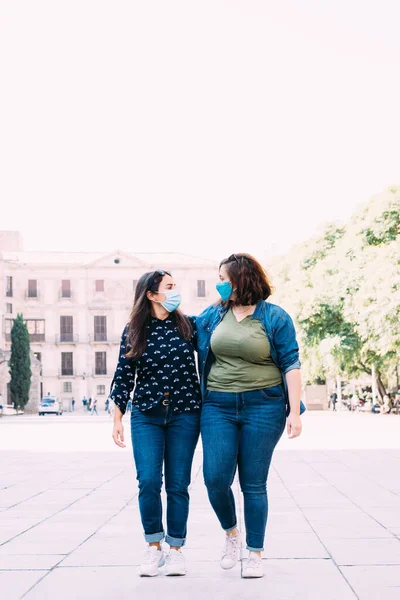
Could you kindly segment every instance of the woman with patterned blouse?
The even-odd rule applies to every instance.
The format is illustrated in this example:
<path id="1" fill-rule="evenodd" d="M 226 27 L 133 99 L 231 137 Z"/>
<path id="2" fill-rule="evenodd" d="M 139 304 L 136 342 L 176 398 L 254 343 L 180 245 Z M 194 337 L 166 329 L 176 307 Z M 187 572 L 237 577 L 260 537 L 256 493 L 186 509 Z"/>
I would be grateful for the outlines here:
<path id="1" fill-rule="evenodd" d="M 145 540 L 148 546 L 138 573 L 142 576 L 158 576 L 158 568 L 166 564 L 165 571 L 166 575 L 186 575 L 185 562 L 181 548 L 185 544 L 189 502 L 188 489 L 194 452 L 199 436 L 201 397 L 194 355 L 195 321 L 179 312 L 180 297 L 171 274 L 165 271 L 158 270 L 143 275 L 138 281 L 133 308 L 129 322 L 123 331 L 118 362 L 113 381 L 110 397 L 115 403 L 113 438 L 118 447 L 125 447 L 122 419 L 133 389 L 131 420 L 131 434 L 139 488 L 139 505 Z M 162 519 L 161 489 L 162 485 L 163 465 L 167 500 L 167 533 L 165 537 Z M 168 555 L 164 555 L 161 546 L 164 536 L 170 548 Z"/>

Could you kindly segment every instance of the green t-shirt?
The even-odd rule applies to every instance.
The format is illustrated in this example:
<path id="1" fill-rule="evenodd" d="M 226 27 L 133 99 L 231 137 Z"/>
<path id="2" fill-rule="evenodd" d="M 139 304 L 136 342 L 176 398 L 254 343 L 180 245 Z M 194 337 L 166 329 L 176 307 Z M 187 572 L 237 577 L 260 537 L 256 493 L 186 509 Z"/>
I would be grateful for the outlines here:
<path id="1" fill-rule="evenodd" d="M 282 377 L 279 369 L 272 360 L 270 354 L 270 345 L 264 329 L 260 321 L 249 316 L 238 322 L 230 308 L 214 332 L 211 339 L 211 348 L 215 358 L 208 377 L 207 388 L 212 391 L 242 392 L 272 387 L 282 383 Z"/>

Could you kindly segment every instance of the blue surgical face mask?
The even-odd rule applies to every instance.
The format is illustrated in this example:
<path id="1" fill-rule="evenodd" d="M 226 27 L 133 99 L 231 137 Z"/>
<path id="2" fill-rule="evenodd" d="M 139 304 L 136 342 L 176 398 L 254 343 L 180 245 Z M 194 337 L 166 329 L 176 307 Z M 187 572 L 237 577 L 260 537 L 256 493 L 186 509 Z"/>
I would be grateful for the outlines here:
<path id="1" fill-rule="evenodd" d="M 216 284 L 216 288 L 221 297 L 222 301 L 224 302 L 228 301 L 234 290 L 230 282 L 229 281 L 225 281 Z"/>
<path id="2" fill-rule="evenodd" d="M 163 293 L 166 297 L 165 301 L 161 302 L 161 304 L 167 311 L 171 313 L 178 309 L 181 303 L 181 295 L 179 291 L 173 290 L 167 290 L 159 293 Z"/>

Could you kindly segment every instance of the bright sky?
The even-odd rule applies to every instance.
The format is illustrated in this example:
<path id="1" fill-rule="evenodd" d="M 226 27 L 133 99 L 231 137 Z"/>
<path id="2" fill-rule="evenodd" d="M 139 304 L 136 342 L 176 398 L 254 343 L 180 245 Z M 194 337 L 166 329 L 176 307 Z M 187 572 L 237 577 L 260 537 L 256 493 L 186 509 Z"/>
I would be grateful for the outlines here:
<path id="1" fill-rule="evenodd" d="M 248 251 L 263 259 L 313 235 L 324 221 L 347 218 L 357 205 L 400 181 L 400 1 L 389 0 L 0 0 L 0 203 L 0 230 L 17 229 L 23 233 L 25 249 L 76 250 L 180 251 L 219 259 L 232 252 Z"/>

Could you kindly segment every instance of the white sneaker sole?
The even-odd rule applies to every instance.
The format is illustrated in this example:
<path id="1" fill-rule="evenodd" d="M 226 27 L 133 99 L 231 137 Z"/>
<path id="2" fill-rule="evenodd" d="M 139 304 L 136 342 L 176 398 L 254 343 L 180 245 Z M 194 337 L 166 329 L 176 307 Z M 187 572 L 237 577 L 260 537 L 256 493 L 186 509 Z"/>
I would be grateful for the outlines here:
<path id="1" fill-rule="evenodd" d="M 224 566 L 221 562 L 220 565 L 223 570 L 229 570 L 233 569 L 236 565 L 238 561 L 237 560 L 230 566 Z"/>
<path id="2" fill-rule="evenodd" d="M 242 572 L 241 578 L 260 578 L 264 577 L 264 573 L 260 574 L 246 574 Z"/>
<path id="3" fill-rule="evenodd" d="M 159 568 L 165 565 L 165 558 L 163 557 L 156 569 L 153 571 L 142 572 L 142 567 L 139 567 L 139 576 L 142 577 L 154 577 L 159 575 Z"/>
<path id="4" fill-rule="evenodd" d="M 165 572 L 165 575 L 168 576 L 185 576 L 186 574 L 186 570 L 184 571 L 179 571 L 179 573 L 176 569 L 176 571 L 170 572 Z"/>

